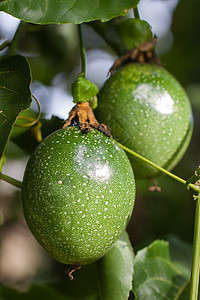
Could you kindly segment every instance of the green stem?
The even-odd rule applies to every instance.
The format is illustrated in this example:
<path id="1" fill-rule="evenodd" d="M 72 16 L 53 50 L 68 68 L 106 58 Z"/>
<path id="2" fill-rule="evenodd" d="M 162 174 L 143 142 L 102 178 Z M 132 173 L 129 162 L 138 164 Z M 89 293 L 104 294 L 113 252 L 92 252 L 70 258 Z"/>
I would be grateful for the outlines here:
<path id="1" fill-rule="evenodd" d="M 79 41 L 80 45 L 81 59 L 81 64 L 82 74 L 83 72 L 85 79 L 86 77 L 86 53 L 82 37 L 82 33 L 81 24 L 78 25 Z"/>
<path id="2" fill-rule="evenodd" d="M 198 298 L 199 283 L 200 263 L 200 193 L 198 193 L 198 196 L 196 202 L 195 221 L 194 229 L 193 248 L 192 268 L 191 269 L 190 289 L 190 296 L 189 300 L 197 300 Z"/>
<path id="3" fill-rule="evenodd" d="M 12 55 L 16 54 L 18 45 L 18 43 L 21 32 L 23 22 L 21 20 L 19 24 L 19 25 L 12 40 L 10 44 L 10 54 Z"/>
<path id="4" fill-rule="evenodd" d="M 138 7 L 135 7 L 133 10 L 134 18 L 139 19 L 140 21 L 140 17 Z"/>
<path id="5" fill-rule="evenodd" d="M 0 179 L 1 179 L 6 182 L 11 184 L 16 187 L 21 189 L 22 187 L 22 182 L 15 179 L 11 177 L 4 174 L 0 173 Z"/>
<path id="6" fill-rule="evenodd" d="M 10 42 L 8 41 L 3 42 L 0 46 L 0 51 L 4 50 L 4 49 L 10 45 Z"/>
<path id="7" fill-rule="evenodd" d="M 154 163 L 147 159 L 141 155 L 135 152 L 123 145 L 119 143 L 120 146 L 127 152 L 142 160 L 150 165 L 154 167 L 160 171 L 171 177 L 176 180 L 185 185 L 186 183 L 187 182 L 183 179 L 170 172 Z M 189 185 L 188 183 L 188 187 L 192 188 L 195 191 L 199 193 L 200 192 L 200 188 L 199 187 L 195 185 L 190 183 Z"/>

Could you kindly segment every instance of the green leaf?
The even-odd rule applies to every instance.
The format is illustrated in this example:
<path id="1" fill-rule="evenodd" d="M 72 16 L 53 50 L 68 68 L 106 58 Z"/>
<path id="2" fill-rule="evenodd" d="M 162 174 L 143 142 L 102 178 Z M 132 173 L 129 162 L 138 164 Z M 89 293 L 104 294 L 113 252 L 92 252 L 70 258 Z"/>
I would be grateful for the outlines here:
<path id="1" fill-rule="evenodd" d="M 152 33 L 150 25 L 145 21 L 137 19 L 127 19 L 119 24 L 118 31 L 119 29 L 119 34 L 127 50 L 130 50 L 141 45 L 143 42 L 147 42 L 151 40 L 152 38 Z"/>
<path id="2" fill-rule="evenodd" d="M 89 101 L 94 97 L 96 96 L 99 90 L 97 86 L 93 83 L 85 79 L 83 73 L 80 73 L 77 79 L 72 85 L 72 89 L 73 101 L 74 103 L 81 102 L 85 102 Z"/>
<path id="3" fill-rule="evenodd" d="M 175 264 L 180 268 L 182 269 L 182 272 L 185 272 L 185 275 L 189 280 L 190 276 L 192 260 L 192 254 L 193 252 L 192 247 L 193 249 L 192 244 L 189 243 L 180 239 L 180 238 L 175 235 L 171 234 L 170 233 L 167 237 L 168 243 L 169 241 L 170 251 L 170 256 L 174 264 Z"/>
<path id="4" fill-rule="evenodd" d="M 100 300 L 109 300 L 113 299 L 118 300 L 123 300 L 128 299 L 129 293 L 132 288 L 133 270 L 133 252 L 131 244 L 128 237 L 128 235 L 125 231 L 122 236 L 115 244 L 109 252 L 103 257 L 96 262 L 97 266 L 99 282 L 100 296 L 101 294 Z"/>
<path id="5" fill-rule="evenodd" d="M 7 142 L 9 138 L 13 125 L 17 117 L 21 111 L 26 109 L 30 107 L 32 101 L 31 98 L 30 86 L 31 80 L 29 65 L 26 59 L 21 56 L 17 55 L 5 59 L 0 62 L 0 158 L 3 156 Z"/>
<path id="6" fill-rule="evenodd" d="M 188 299 L 189 272 L 185 272 L 185 266 L 175 263 L 170 260 L 169 249 L 169 243 L 161 240 L 157 240 L 147 247 L 139 251 L 138 252 L 134 260 L 134 270 L 133 291 L 135 294 L 137 300 L 149 299 L 154 300 L 161 300 L 168 299 L 173 300 Z"/>
<path id="7" fill-rule="evenodd" d="M 44 1 L 36 0 L 32 1 L 26 0 L 11 0 L 9 1 L 5 0 L 0 2 L 0 10 L 1 10 L 14 16 L 27 22 L 40 24 L 57 23 L 55 24 L 64 23 L 69 23 L 78 24 L 95 20 L 100 20 L 105 22 L 117 16 L 123 15 L 127 15 L 127 10 L 136 7 L 139 1 L 140 0 L 122 0 L 124 1 L 106 0 L 101 1 L 93 0 L 49 0 Z"/>
<path id="8" fill-rule="evenodd" d="M 169 240 L 170 250 L 170 255 L 173 261 L 177 261 L 186 265 L 188 269 L 190 269 L 192 261 L 192 248 L 193 248 L 191 243 L 181 240 L 180 238 L 175 235 L 171 234 L 170 233 L 167 237 L 168 242 Z"/>

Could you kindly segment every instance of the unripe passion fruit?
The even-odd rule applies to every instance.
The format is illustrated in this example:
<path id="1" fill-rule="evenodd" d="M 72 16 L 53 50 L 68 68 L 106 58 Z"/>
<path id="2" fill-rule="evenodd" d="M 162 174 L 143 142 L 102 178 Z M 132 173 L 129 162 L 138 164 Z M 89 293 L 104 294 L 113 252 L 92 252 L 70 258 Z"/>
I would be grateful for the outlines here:
<path id="1" fill-rule="evenodd" d="M 176 165 L 183 155 L 189 143 L 191 137 L 193 125 L 193 120 L 190 103 L 185 92 L 175 78 L 164 69 L 156 65 L 142 64 L 130 64 L 120 68 L 106 82 L 99 94 L 99 103 L 95 113 L 99 121 L 108 125 L 114 138 L 122 144 L 147 158 L 160 166 L 170 170 Z M 158 175 L 159 171 L 131 155 L 128 155 L 132 164 L 136 178 L 151 178 Z"/>
<path id="2" fill-rule="evenodd" d="M 125 153 L 114 140 L 95 130 L 85 134 L 76 127 L 70 127 L 58 131 L 46 138 L 39 146 L 30 158 L 25 171 L 22 192 L 24 214 L 28 225 L 34 236 L 50 255 L 60 262 L 67 264 L 87 264 L 100 258 L 108 250 L 124 231 L 132 212 L 135 196 L 135 183 L 131 165 Z"/>

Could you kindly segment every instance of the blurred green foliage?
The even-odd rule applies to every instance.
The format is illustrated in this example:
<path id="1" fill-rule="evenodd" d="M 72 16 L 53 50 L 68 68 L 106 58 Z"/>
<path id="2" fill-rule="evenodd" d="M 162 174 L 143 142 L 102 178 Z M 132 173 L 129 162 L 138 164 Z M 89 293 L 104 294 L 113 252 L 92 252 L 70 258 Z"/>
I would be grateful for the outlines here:
<path id="1" fill-rule="evenodd" d="M 162 59 L 164 66 L 176 76 L 183 85 L 186 85 L 190 83 L 199 83 L 200 79 L 199 73 L 200 67 L 200 60 L 199 56 L 200 48 L 200 37 L 198 31 L 199 26 L 200 28 L 200 20 L 199 16 L 200 6 L 200 0 L 194 0 L 190 1 L 186 0 L 180 0 L 173 15 L 173 20 L 171 29 L 173 34 L 173 43 L 172 48 Z"/>

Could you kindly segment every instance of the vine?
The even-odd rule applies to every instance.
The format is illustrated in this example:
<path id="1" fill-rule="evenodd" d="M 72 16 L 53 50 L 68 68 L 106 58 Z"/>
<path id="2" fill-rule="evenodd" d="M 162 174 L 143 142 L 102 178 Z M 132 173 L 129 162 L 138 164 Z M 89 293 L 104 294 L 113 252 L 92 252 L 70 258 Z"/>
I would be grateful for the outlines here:
<path id="1" fill-rule="evenodd" d="M 0 179 L 1 179 L 6 182 L 20 189 L 22 188 L 22 182 L 11 177 L 2 173 L 0 173 Z"/>
<path id="2" fill-rule="evenodd" d="M 32 96 L 36 102 L 38 109 L 38 114 L 37 118 L 33 119 L 35 118 L 26 117 L 22 116 L 18 116 L 18 120 L 19 119 L 30 121 L 30 123 L 23 124 L 19 124 L 15 123 L 14 126 L 17 127 L 22 127 L 22 128 L 34 126 L 35 124 L 39 122 L 41 115 L 41 108 L 39 100 L 33 95 Z"/>
<path id="3" fill-rule="evenodd" d="M 134 18 L 139 19 L 140 19 L 140 15 L 139 12 L 138 7 L 135 7 L 133 10 Z"/>
<path id="4" fill-rule="evenodd" d="M 198 299 L 199 284 L 200 264 L 200 192 L 199 192 L 196 198 L 195 220 L 194 230 L 193 243 L 193 252 L 192 263 L 191 272 L 190 291 L 190 300 L 194 300 Z"/>
<path id="5" fill-rule="evenodd" d="M 82 31 L 81 24 L 78 25 L 78 30 L 79 42 L 80 46 L 81 62 L 81 71 L 84 75 L 84 78 L 86 78 L 86 53 L 83 41 L 82 35 Z"/>

